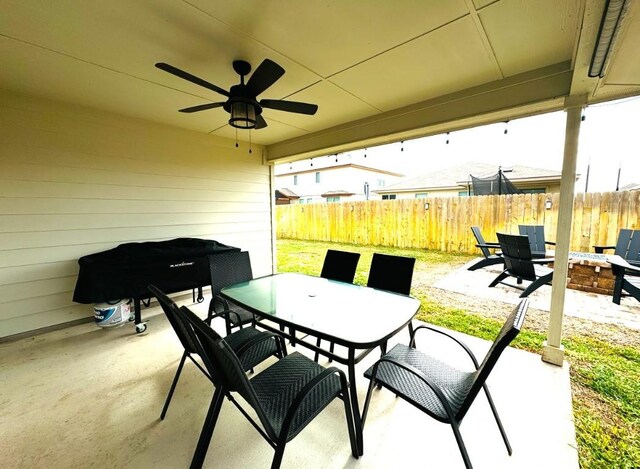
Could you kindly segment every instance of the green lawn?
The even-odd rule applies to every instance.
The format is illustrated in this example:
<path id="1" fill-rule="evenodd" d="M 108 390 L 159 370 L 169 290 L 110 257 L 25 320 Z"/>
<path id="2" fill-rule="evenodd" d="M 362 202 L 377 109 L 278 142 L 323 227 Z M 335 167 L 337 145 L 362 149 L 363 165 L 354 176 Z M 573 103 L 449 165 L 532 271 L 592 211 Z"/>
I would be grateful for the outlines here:
<path id="1" fill-rule="evenodd" d="M 581 468 L 640 468 L 640 353 L 638 346 L 639 332 L 621 330 L 621 341 L 609 340 L 605 341 L 594 338 L 594 334 L 583 334 L 574 332 L 563 340 L 567 359 L 570 364 L 574 416 Z M 327 249 L 332 248 L 362 253 L 354 283 L 365 284 L 373 253 L 378 252 L 415 257 L 417 259 L 412 294 L 423 303 L 417 319 L 490 340 L 494 339 L 502 325 L 500 321 L 463 309 L 440 303 L 430 292 L 430 285 L 433 278 L 461 265 L 471 258 L 466 255 L 456 255 L 434 251 L 365 246 L 291 240 L 278 240 L 278 272 L 290 271 L 318 275 Z M 512 345 L 518 348 L 540 353 L 545 331 L 532 329 L 525 323 L 525 328 Z"/>

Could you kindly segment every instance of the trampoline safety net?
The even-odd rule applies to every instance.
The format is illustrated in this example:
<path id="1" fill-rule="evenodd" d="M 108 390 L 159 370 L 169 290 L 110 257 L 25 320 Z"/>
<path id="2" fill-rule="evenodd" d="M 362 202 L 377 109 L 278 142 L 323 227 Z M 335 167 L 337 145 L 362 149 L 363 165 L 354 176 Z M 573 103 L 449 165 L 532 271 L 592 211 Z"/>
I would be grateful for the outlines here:
<path id="1" fill-rule="evenodd" d="M 497 173 L 491 176 L 483 178 L 474 177 L 473 175 L 470 175 L 473 189 L 473 195 L 479 196 L 482 195 L 494 195 L 517 194 L 523 193 L 521 190 L 517 189 L 511 181 L 506 177 L 500 168 Z"/>

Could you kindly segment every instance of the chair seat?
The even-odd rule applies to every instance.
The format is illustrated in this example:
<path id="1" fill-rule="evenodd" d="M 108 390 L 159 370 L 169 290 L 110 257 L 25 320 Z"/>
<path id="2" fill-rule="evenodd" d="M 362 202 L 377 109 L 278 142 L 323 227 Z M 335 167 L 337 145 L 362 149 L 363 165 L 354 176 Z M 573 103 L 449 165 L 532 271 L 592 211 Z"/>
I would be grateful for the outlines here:
<path id="1" fill-rule="evenodd" d="M 237 352 L 243 344 L 257 336 L 264 336 L 264 340 L 255 342 L 251 347 L 239 354 L 239 359 L 245 371 L 251 369 L 262 362 L 269 357 L 279 352 L 276 340 L 273 340 L 272 334 L 257 330 L 252 327 L 248 327 L 240 329 L 225 337 L 224 339 L 231 348 Z"/>
<path id="2" fill-rule="evenodd" d="M 454 414 L 459 410 L 473 383 L 476 373 L 462 371 L 406 345 L 398 344 L 387 353 L 384 357 L 391 357 L 415 368 L 425 375 L 429 381 L 440 388 L 447 400 Z M 422 381 L 414 374 L 392 363 L 381 361 L 378 369 L 376 381 L 382 385 L 438 420 L 445 422 L 449 421 L 447 414 L 440 401 L 431 388 Z M 373 371 L 373 366 L 365 371 L 365 376 L 370 379 Z"/>
<path id="3" fill-rule="evenodd" d="M 280 434 L 285 417 L 292 404 L 295 397 L 311 380 L 323 372 L 325 368 L 297 352 L 288 355 L 251 379 L 251 383 L 267 417 L 275 431 Z M 287 442 L 293 438 L 342 391 L 339 377 L 334 374 L 320 383 L 305 399 L 292 423 L 291 428 L 287 437 Z"/>

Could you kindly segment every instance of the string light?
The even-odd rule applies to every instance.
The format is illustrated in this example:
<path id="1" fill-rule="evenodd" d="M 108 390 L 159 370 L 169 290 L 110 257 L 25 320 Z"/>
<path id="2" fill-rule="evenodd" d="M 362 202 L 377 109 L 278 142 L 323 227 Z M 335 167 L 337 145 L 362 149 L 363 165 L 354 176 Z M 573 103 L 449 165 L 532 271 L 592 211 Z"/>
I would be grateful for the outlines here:
<path id="1" fill-rule="evenodd" d="M 508 126 L 509 120 L 507 120 L 504 122 L 505 124 L 504 134 L 507 135 L 508 133 Z"/>
<path id="2" fill-rule="evenodd" d="M 450 132 L 446 132 L 446 144 L 448 145 L 450 142 L 449 138 Z"/>
<path id="3" fill-rule="evenodd" d="M 310 161 L 310 166 L 313 167 L 313 158 L 311 158 Z"/>
<path id="4" fill-rule="evenodd" d="M 401 147 L 400 151 L 403 152 L 404 150 L 404 146 L 403 148 L 404 141 L 401 141 Z"/>
<path id="5" fill-rule="evenodd" d="M 365 159 L 367 156 L 367 148 L 365 148 L 364 157 Z"/>

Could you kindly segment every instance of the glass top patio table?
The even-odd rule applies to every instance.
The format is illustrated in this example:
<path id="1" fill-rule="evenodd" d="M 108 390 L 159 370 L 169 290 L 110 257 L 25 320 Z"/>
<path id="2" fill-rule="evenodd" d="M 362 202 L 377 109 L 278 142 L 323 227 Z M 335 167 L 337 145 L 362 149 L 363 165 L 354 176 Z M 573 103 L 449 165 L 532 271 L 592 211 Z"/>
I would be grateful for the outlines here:
<path id="1" fill-rule="evenodd" d="M 386 347 L 387 340 L 409 324 L 419 309 L 421 302 L 409 296 L 301 274 L 285 273 L 255 279 L 221 289 L 221 296 L 256 314 L 259 318 L 270 320 L 280 325 L 281 330 L 275 329 L 261 321 L 259 326 L 290 338 L 293 344 L 300 344 L 347 366 L 351 405 L 359 454 L 363 455 L 363 439 L 362 418 L 358 402 L 357 381 L 354 366 L 379 345 Z M 333 347 L 329 350 L 320 349 L 319 343 L 313 344 L 295 337 L 297 332 L 305 333 L 320 339 L 325 339 L 347 348 L 347 357 L 333 352 Z"/>
<path id="2" fill-rule="evenodd" d="M 410 322 L 420 306 L 420 302 L 412 297 L 366 287 L 294 273 L 284 273 L 260 278 L 221 289 L 221 295 L 253 312 L 261 317 L 339 344 L 358 349 L 375 348 L 403 328 Z"/>

